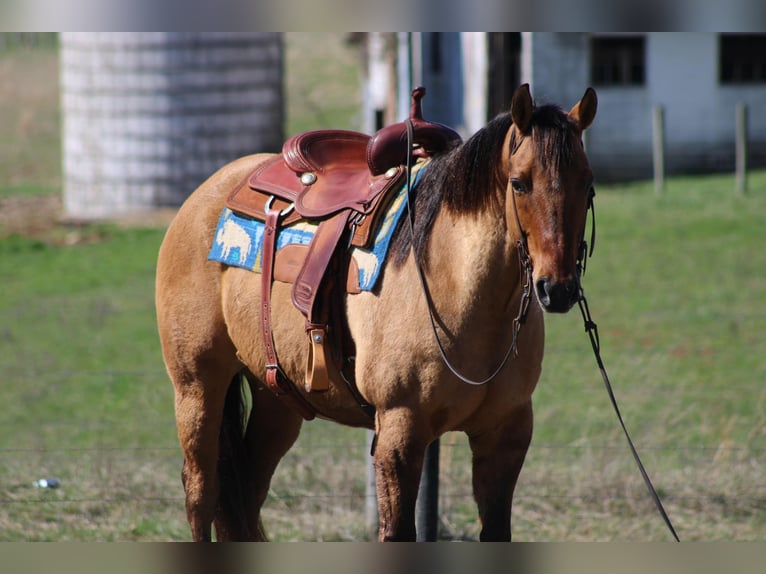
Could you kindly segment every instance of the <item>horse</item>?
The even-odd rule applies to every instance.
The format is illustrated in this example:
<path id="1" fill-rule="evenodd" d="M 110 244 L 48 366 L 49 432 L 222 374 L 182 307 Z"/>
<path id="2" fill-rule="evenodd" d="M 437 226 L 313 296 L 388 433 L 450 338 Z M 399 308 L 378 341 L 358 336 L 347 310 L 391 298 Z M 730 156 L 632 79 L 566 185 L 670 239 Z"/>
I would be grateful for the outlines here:
<path id="1" fill-rule="evenodd" d="M 579 301 L 579 264 L 594 180 L 581 136 L 596 115 L 597 96 L 591 87 L 568 112 L 553 104 L 536 104 L 526 84 L 515 90 L 509 111 L 500 114 L 469 138 L 433 156 L 413 192 L 411 219 L 399 223 L 376 290 L 345 295 L 346 319 L 356 350 L 353 372 L 359 395 L 375 409 L 373 417 L 363 411 L 348 389 L 336 384 L 322 393 L 299 391 L 321 417 L 344 425 L 374 429 L 374 465 L 379 514 L 379 541 L 415 540 L 415 506 L 426 447 L 445 432 L 460 431 L 466 434 L 472 453 L 472 485 L 481 525 L 480 541 L 510 541 L 513 493 L 531 441 L 533 426 L 532 395 L 541 373 L 544 349 L 544 313 L 566 313 Z M 260 515 L 275 469 L 298 437 L 305 418 L 265 386 L 266 350 L 258 329 L 262 284 L 257 273 L 207 260 L 226 195 L 271 154 L 253 154 L 235 160 L 217 171 L 187 198 L 170 224 L 159 251 L 156 275 L 156 312 L 164 363 L 174 387 L 177 430 L 184 457 L 182 473 L 186 513 L 194 541 L 267 539 Z M 290 285 L 274 281 L 272 295 L 273 335 L 283 371 L 292 380 L 302 379 L 307 355 L 304 319 L 291 302 Z M 243 397 L 245 387 L 250 389 L 249 410 Z"/>

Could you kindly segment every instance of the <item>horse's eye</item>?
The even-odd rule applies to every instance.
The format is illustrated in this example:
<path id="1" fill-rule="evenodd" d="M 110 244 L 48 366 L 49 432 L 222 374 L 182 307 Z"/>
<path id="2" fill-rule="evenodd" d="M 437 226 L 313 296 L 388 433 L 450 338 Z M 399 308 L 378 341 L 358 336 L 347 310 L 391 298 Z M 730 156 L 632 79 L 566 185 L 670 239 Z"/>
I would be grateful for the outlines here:
<path id="1" fill-rule="evenodd" d="M 527 189 L 523 182 L 518 179 L 513 178 L 515 179 L 511 179 L 511 185 L 514 192 L 518 194 L 522 194 L 527 192 Z"/>

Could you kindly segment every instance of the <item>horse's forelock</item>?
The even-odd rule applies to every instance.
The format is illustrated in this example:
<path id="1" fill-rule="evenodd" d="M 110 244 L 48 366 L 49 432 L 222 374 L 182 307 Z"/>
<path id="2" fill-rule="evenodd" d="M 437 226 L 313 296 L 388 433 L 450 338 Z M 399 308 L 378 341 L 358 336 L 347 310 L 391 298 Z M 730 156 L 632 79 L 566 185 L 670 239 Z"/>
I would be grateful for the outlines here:
<path id="1" fill-rule="evenodd" d="M 532 122 L 533 137 L 537 164 L 546 166 L 551 177 L 557 177 L 560 169 L 570 164 L 574 153 L 574 147 L 576 140 L 575 134 L 576 126 L 567 113 L 557 106 L 551 105 L 545 105 L 534 108 Z"/>

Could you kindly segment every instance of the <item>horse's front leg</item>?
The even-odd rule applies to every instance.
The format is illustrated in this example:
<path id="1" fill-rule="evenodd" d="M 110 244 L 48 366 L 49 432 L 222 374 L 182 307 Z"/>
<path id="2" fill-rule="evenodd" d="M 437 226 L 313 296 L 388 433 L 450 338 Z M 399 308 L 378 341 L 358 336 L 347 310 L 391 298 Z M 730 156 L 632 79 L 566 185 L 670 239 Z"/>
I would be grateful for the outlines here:
<path id="1" fill-rule="evenodd" d="M 379 541 L 412 541 L 416 540 L 415 517 L 415 508 L 424 455 L 429 439 L 418 432 L 414 423 L 415 418 L 412 413 L 403 408 L 382 412 L 378 411 L 376 423 L 376 443 L 374 457 L 379 514 Z"/>
<path id="2" fill-rule="evenodd" d="M 473 489 L 482 525 L 480 541 L 511 541 L 511 513 L 513 493 L 531 440 L 533 424 L 532 406 L 531 401 L 513 412 L 506 423 L 498 428 L 469 437 L 473 456 Z"/>

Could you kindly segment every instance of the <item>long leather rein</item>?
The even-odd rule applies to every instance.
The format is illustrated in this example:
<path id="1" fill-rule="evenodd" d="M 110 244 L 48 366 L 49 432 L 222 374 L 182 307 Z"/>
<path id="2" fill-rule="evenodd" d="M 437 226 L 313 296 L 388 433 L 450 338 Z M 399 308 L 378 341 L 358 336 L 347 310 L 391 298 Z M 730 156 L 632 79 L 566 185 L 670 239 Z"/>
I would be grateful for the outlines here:
<path id="1" fill-rule="evenodd" d="M 629 433 L 624 421 L 620 410 L 600 352 L 600 340 L 597 325 L 592 318 L 581 280 L 585 272 L 588 257 L 592 255 L 595 242 L 595 208 L 594 204 L 595 190 L 591 187 L 588 208 L 592 214 L 592 226 L 590 251 L 587 243 L 584 239 L 584 230 L 577 265 L 578 303 L 584 323 L 585 330 L 589 337 L 596 361 L 608 395 L 621 428 L 626 438 L 630 450 L 649 493 L 659 513 L 676 542 L 681 541 L 642 462 Z"/>
<path id="2" fill-rule="evenodd" d="M 513 322 L 511 344 L 497 368 L 486 378 L 479 380 L 472 379 L 459 372 L 450 362 L 438 334 L 434 316 L 433 303 L 424 273 L 416 252 L 414 237 L 415 218 L 411 184 L 413 129 L 412 123 L 407 119 L 407 143 L 408 149 L 406 170 L 407 186 L 407 205 L 413 257 L 418 275 L 426 300 L 429 317 L 435 341 L 443 362 L 453 375 L 465 383 L 472 385 L 484 385 L 493 380 L 506 365 L 510 357 L 517 354 L 518 334 L 526 318 L 531 297 L 533 267 L 527 244 L 527 236 L 522 227 L 518 212 L 515 191 L 511 188 L 510 193 L 512 200 L 514 217 L 518 233 L 517 245 L 520 273 L 524 278 L 519 310 Z M 591 225 L 590 246 L 585 239 L 584 227 L 576 267 L 578 291 L 578 303 L 597 363 L 611 403 L 648 491 L 658 511 L 676 542 L 681 541 L 643 464 L 626 427 L 600 353 L 600 340 L 596 324 L 592 318 L 581 280 L 586 270 L 588 257 L 592 256 L 596 237 L 594 196 L 595 190 L 592 186 L 589 193 L 587 210 L 591 212 Z M 510 150 L 511 157 L 517 151 L 524 138 L 523 135 Z"/>

